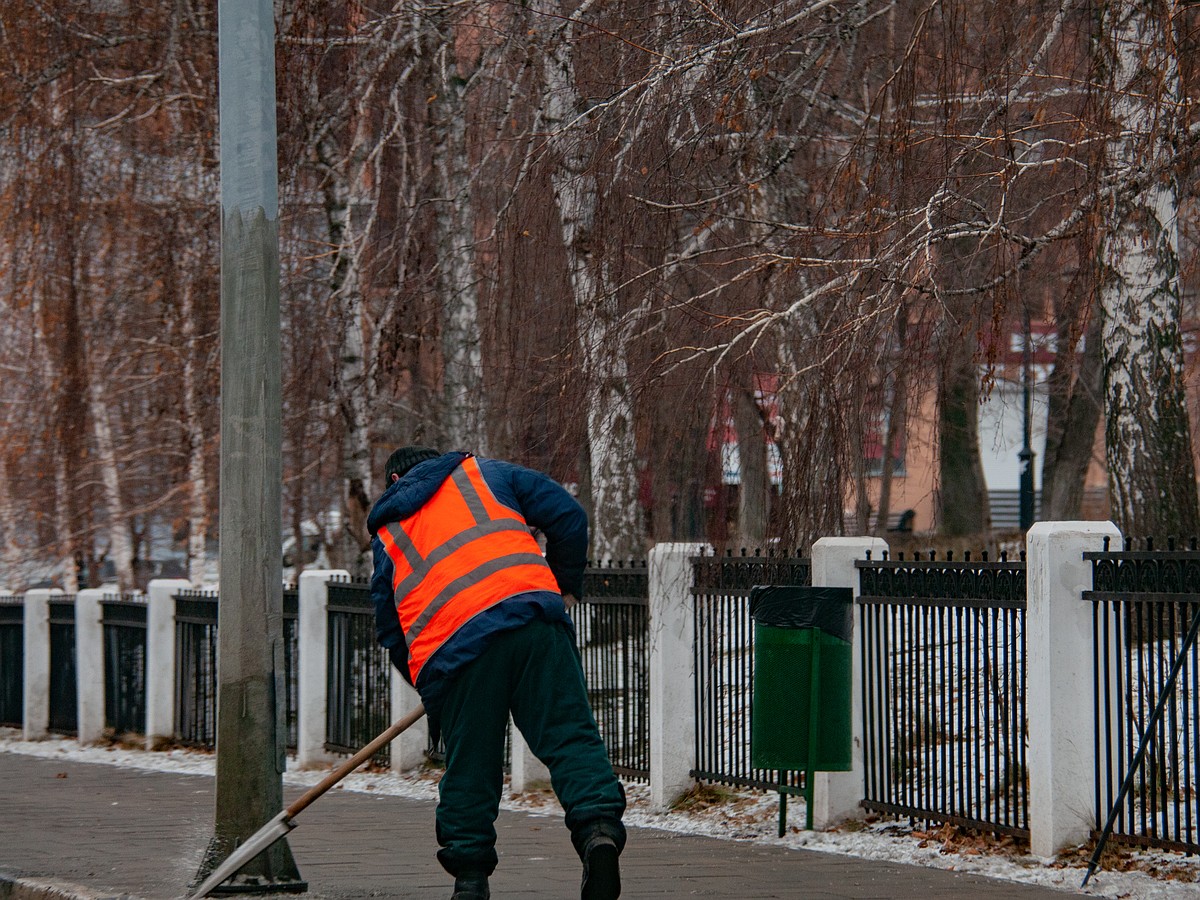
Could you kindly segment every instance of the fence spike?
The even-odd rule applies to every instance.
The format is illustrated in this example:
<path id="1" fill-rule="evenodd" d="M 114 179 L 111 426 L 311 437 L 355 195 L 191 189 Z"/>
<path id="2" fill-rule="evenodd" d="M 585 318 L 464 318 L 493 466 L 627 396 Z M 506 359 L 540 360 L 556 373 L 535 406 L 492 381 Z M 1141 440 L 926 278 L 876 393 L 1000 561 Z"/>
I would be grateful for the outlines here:
<path id="1" fill-rule="evenodd" d="M 883 561 L 888 561 L 889 559 L 889 551 L 884 549 L 883 554 Z"/>
<path id="2" fill-rule="evenodd" d="M 1133 539 L 1129 536 L 1125 536 L 1123 542 L 1124 552 L 1128 552 L 1132 551 L 1133 545 Z"/>
<path id="3" fill-rule="evenodd" d="M 1153 552 L 1153 537 L 1149 535 L 1146 539 L 1146 552 Z"/>
<path id="4" fill-rule="evenodd" d="M 953 561 L 953 550 L 948 550 L 946 554 L 946 561 L 949 562 Z"/>
<path id="5" fill-rule="evenodd" d="M 1175 551 L 1175 537 L 1172 535 L 1168 537 L 1168 551 Z"/>
<path id="6" fill-rule="evenodd" d="M 866 549 L 865 553 L 865 557 L 868 561 L 872 559 L 872 552 L 870 549 Z"/>
<path id="7" fill-rule="evenodd" d="M 1103 537 L 1103 552 L 1110 552 L 1111 536 L 1107 535 Z"/>
<path id="8" fill-rule="evenodd" d="M 1008 550 L 1000 550 L 1000 562 L 1004 563 L 1008 563 Z"/>
<path id="9" fill-rule="evenodd" d="M 964 553 L 964 562 L 971 562 L 971 551 L 967 549 Z"/>
<path id="10" fill-rule="evenodd" d="M 1019 558 L 1022 563 L 1026 562 L 1026 551 L 1022 549 L 1019 553 Z"/>

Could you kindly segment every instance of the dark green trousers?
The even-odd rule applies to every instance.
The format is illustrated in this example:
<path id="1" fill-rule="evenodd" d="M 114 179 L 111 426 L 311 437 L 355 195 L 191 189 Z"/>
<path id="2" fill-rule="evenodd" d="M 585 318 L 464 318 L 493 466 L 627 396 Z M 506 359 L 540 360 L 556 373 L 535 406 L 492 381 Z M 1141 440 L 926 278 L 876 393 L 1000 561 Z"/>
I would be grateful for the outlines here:
<path id="1" fill-rule="evenodd" d="M 566 823 L 578 852 L 589 835 L 599 829 L 623 846 L 626 835 L 620 821 L 626 806 L 623 787 L 615 775 L 589 705 L 578 652 L 566 625 L 537 620 L 501 635 L 446 687 L 439 717 L 446 749 L 446 769 L 439 786 L 440 800 L 435 816 L 440 862 L 451 875 L 473 872 L 491 873 L 497 865 L 495 824 L 502 792 L 505 737 L 509 714 L 534 753 L 549 769 L 553 788 L 566 813 Z"/>

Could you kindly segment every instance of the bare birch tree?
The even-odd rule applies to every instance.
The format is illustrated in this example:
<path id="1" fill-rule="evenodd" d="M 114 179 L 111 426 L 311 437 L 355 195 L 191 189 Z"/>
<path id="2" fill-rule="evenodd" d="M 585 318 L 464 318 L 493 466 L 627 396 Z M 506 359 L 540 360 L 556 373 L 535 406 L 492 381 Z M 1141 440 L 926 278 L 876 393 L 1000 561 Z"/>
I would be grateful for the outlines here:
<path id="1" fill-rule="evenodd" d="M 1185 392 L 1178 240 L 1179 188 L 1173 157 L 1181 129 L 1182 93 L 1171 16 L 1175 3 L 1129 0 L 1102 6 L 1100 52 L 1109 79 L 1111 128 L 1107 141 L 1106 172 L 1113 185 L 1104 208 L 1105 230 L 1100 257 L 1102 272 L 1099 294 L 1103 325 L 1106 444 L 1112 515 L 1124 532 L 1147 536 L 1192 535 L 1200 532 L 1194 458 Z"/>
<path id="2" fill-rule="evenodd" d="M 584 381 L 592 511 L 591 552 L 599 560 L 618 560 L 642 555 L 641 528 L 637 519 L 637 480 L 632 397 L 629 384 L 627 324 L 623 321 L 603 245 L 596 174 L 596 148 L 577 87 L 575 21 L 587 14 L 591 3 L 587 0 L 568 17 L 559 16 L 559 5 L 536 0 L 530 9 L 540 18 L 542 63 L 545 93 L 541 113 L 556 159 L 552 180 L 575 311 L 581 377 Z"/>
<path id="3" fill-rule="evenodd" d="M 471 46 L 461 32 L 466 24 L 463 10 L 450 7 L 431 11 L 428 28 L 433 42 L 429 51 L 434 92 L 431 107 L 431 141 L 438 193 L 437 212 L 439 281 L 442 310 L 442 409 L 439 444 L 447 449 L 460 448 L 484 455 L 488 452 L 487 426 L 488 406 L 483 375 L 482 336 L 479 318 L 479 274 L 476 254 L 477 228 L 472 185 L 473 172 L 467 135 L 469 90 L 481 73 L 480 58 L 488 47 Z"/>

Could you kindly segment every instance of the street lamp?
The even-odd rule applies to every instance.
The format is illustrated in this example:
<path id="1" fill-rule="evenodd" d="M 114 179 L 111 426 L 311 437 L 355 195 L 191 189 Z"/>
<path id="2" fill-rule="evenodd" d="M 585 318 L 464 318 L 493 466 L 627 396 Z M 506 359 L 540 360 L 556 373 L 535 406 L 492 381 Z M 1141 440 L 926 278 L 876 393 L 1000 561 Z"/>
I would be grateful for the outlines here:
<path id="1" fill-rule="evenodd" d="M 1019 526 L 1023 532 L 1032 526 L 1034 519 L 1034 480 L 1033 469 L 1034 455 L 1031 444 L 1032 404 L 1032 358 L 1031 329 L 1029 309 L 1026 302 L 1023 313 L 1023 351 L 1022 374 L 1023 402 L 1023 445 L 1018 455 L 1019 463 Z"/>

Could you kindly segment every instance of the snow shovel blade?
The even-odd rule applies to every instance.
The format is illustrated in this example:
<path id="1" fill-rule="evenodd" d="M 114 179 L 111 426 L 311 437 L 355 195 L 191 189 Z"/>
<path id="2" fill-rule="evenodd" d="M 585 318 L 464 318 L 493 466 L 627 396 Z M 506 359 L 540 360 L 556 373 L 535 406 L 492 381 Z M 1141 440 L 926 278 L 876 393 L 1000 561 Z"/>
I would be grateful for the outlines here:
<path id="1" fill-rule="evenodd" d="M 204 897 L 278 840 L 288 834 L 295 826 L 285 809 L 258 830 L 223 861 L 199 887 L 193 894 L 189 895 L 189 900 L 197 900 Z"/>
<path id="2" fill-rule="evenodd" d="M 221 883 L 235 873 L 265 849 L 295 828 L 293 820 L 297 815 L 377 752 L 425 715 L 424 707 L 419 705 L 396 721 L 370 742 L 263 826 L 229 856 L 200 886 L 187 900 L 197 900 L 206 896 Z"/>

